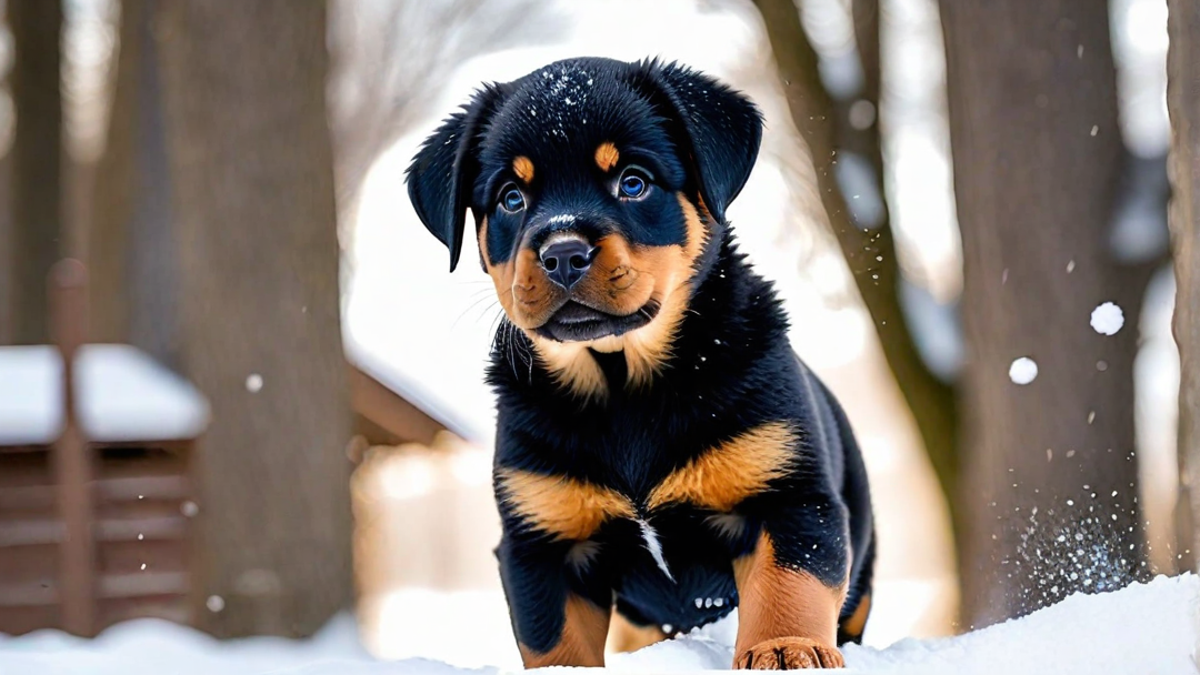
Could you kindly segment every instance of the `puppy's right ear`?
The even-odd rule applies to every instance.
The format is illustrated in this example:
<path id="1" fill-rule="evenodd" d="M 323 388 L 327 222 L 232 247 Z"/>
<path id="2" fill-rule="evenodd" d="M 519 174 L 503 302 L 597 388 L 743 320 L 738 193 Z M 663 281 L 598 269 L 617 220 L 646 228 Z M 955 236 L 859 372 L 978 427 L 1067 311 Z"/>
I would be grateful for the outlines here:
<path id="1" fill-rule="evenodd" d="M 473 95 L 471 101 L 463 106 L 463 110 L 450 116 L 423 144 L 406 172 L 406 180 L 411 201 L 424 226 L 450 250 L 450 272 L 456 268 L 461 251 L 466 211 L 469 206 L 472 185 L 479 172 L 478 147 L 480 132 L 499 106 L 502 97 L 499 85 L 486 85 Z"/>
<path id="2" fill-rule="evenodd" d="M 711 77 L 676 63 L 664 64 L 655 59 L 635 64 L 635 85 L 648 93 L 649 99 L 657 105 L 666 119 L 680 130 L 681 154 L 691 158 L 698 178 L 700 194 L 710 212 L 720 221 L 724 222 L 726 209 L 739 194 L 753 168 L 760 147 L 763 123 L 761 113 L 748 98 Z"/>

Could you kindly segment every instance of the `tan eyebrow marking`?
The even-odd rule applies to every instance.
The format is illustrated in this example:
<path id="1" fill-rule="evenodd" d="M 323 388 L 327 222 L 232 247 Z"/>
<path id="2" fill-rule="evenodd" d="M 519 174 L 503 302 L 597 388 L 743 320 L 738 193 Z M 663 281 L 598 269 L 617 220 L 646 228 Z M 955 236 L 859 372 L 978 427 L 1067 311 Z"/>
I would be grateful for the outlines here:
<path id="1" fill-rule="evenodd" d="M 524 183 L 529 184 L 532 182 L 534 175 L 534 166 L 531 160 L 525 156 L 518 156 L 513 160 L 512 167 L 513 171 Z"/>
<path id="2" fill-rule="evenodd" d="M 619 160 L 619 152 L 612 142 L 604 142 L 599 145 L 596 150 L 594 156 L 595 163 L 605 172 L 609 171 L 616 166 Z"/>

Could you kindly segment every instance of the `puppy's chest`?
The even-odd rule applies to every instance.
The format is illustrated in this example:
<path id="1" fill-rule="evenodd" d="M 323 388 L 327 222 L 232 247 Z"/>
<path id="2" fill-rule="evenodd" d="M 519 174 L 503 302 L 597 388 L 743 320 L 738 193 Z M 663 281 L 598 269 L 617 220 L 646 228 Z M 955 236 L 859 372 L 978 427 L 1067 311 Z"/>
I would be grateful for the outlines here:
<path id="1" fill-rule="evenodd" d="M 532 471 L 503 466 L 497 473 L 497 493 L 514 517 L 557 538 L 580 541 L 589 539 L 607 523 L 623 520 L 647 528 L 649 523 L 661 522 L 665 513 L 703 515 L 719 530 L 722 515 L 734 513 L 744 501 L 770 488 L 772 482 L 787 475 L 794 461 L 797 438 L 793 426 L 783 420 L 759 424 L 727 436 L 681 439 L 650 432 L 635 440 L 601 433 L 590 443 L 580 443 L 579 464 L 562 471 Z"/>

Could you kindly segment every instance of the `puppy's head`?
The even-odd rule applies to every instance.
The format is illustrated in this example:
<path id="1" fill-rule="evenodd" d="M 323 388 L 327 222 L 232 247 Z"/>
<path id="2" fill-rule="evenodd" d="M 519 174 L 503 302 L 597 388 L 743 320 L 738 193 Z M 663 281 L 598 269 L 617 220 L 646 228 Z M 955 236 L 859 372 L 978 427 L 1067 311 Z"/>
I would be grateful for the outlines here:
<path id="1" fill-rule="evenodd" d="M 513 82 L 485 86 L 425 142 L 408 171 L 410 199 L 425 226 L 449 248 L 451 271 L 458 263 L 467 209 L 473 212 L 482 265 L 494 282 L 501 305 L 512 323 L 550 350 L 562 345 L 583 345 L 609 352 L 628 347 L 632 339 L 668 342 L 697 282 L 696 274 L 717 228 L 723 227 L 725 209 L 740 191 L 754 163 L 762 131 L 759 111 L 740 94 L 689 68 L 650 61 L 631 63 L 591 58 L 557 62 Z"/>

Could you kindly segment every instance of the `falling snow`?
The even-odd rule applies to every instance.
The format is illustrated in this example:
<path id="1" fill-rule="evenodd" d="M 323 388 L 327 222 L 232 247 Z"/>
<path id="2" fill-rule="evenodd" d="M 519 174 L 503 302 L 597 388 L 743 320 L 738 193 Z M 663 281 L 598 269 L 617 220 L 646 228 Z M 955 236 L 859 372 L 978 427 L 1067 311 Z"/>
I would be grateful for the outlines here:
<path id="1" fill-rule="evenodd" d="M 1094 309 L 1091 314 L 1090 322 L 1093 329 L 1098 333 L 1109 336 L 1113 335 L 1120 331 L 1124 324 L 1124 317 L 1122 309 L 1117 305 L 1111 302 L 1105 302 Z"/>
<path id="2" fill-rule="evenodd" d="M 1009 376 L 1012 382 L 1019 385 L 1026 385 L 1032 382 L 1038 376 L 1038 367 L 1036 362 L 1032 359 L 1028 357 L 1021 357 L 1014 360 L 1011 365 L 1009 371 Z"/>
<path id="3" fill-rule="evenodd" d="M 248 392 L 255 393 L 259 392 L 262 388 L 264 383 L 262 376 L 256 373 L 250 375 L 246 378 L 245 387 Z"/>
<path id="4" fill-rule="evenodd" d="M 1089 492 L 1090 497 L 1078 500 L 1067 498 L 1060 502 L 1061 506 L 1044 510 L 1032 509 L 1023 526 L 1014 555 L 1001 563 L 1001 569 L 1008 578 L 1021 579 L 1022 596 L 1018 599 L 1024 613 L 1057 603 L 1076 591 L 1099 592 L 1120 589 L 1137 580 L 1137 556 L 1125 557 L 1127 542 L 1106 523 L 1118 519 L 1118 514 L 1127 513 L 1131 505 L 1120 500 L 1118 492 L 1114 490 L 1108 499 L 1098 498 L 1097 492 Z"/>

